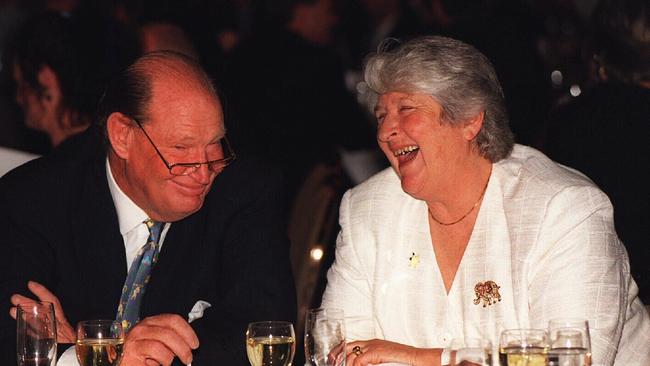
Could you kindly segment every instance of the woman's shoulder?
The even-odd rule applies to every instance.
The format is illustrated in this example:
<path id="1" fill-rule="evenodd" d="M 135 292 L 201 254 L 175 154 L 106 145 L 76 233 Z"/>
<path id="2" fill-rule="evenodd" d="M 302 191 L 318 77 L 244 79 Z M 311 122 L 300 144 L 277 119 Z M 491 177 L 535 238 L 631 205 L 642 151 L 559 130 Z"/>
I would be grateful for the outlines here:
<path id="1" fill-rule="evenodd" d="M 522 145 L 515 145 L 512 154 L 507 158 L 495 164 L 497 174 L 500 174 L 503 181 L 505 195 L 521 193 L 523 185 L 527 191 L 536 193 L 553 195 L 570 187 L 578 188 L 583 187 L 587 189 L 598 188 L 587 176 L 575 169 L 556 163 L 541 152 L 531 147 Z"/>
<path id="2" fill-rule="evenodd" d="M 516 145 L 510 157 L 496 164 L 494 169 L 500 183 L 503 205 L 506 215 L 511 214 L 514 221 L 527 220 L 531 222 L 541 222 L 545 216 L 557 211 L 564 215 L 568 213 L 577 220 L 583 219 L 602 209 L 611 213 L 611 203 L 607 195 L 594 184 L 588 177 L 576 170 L 554 162 L 539 151 L 533 148 L 521 145 Z"/>

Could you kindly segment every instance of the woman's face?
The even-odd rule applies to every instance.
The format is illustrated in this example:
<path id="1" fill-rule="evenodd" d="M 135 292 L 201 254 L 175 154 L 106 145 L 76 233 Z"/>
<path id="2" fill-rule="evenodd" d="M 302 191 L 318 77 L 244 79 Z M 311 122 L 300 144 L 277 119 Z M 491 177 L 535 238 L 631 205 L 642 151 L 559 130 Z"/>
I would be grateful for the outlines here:
<path id="1" fill-rule="evenodd" d="M 380 147 L 399 176 L 403 190 L 417 199 L 431 199 L 436 190 L 432 187 L 451 182 L 459 175 L 453 174 L 463 165 L 461 161 L 471 152 L 471 141 L 465 128 L 442 122 L 442 107 L 431 95 L 397 92 L 389 92 L 381 95 L 375 108 L 375 113 L 378 123 L 378 141 Z"/>

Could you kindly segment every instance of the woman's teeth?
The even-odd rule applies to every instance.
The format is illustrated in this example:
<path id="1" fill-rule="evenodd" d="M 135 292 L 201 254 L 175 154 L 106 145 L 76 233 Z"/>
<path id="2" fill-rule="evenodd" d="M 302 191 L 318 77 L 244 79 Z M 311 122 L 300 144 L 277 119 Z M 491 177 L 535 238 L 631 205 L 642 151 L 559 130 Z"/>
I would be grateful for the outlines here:
<path id="1" fill-rule="evenodd" d="M 401 149 L 394 151 L 394 156 L 396 157 L 400 156 L 405 155 L 419 149 L 419 147 L 417 146 L 408 146 Z"/>

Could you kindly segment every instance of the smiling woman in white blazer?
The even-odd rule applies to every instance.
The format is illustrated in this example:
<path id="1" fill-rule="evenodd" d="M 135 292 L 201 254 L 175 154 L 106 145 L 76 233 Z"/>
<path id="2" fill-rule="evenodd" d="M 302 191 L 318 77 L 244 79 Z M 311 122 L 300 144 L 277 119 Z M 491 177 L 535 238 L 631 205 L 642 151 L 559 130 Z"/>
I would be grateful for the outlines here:
<path id="1" fill-rule="evenodd" d="M 499 333 L 506 328 L 546 328 L 550 318 L 579 317 L 589 320 L 594 365 L 650 365 L 650 320 L 637 296 L 637 288 L 630 276 L 627 254 L 614 229 L 610 200 L 588 178 L 576 171 L 557 164 L 532 148 L 514 144 L 501 89 L 491 63 L 472 46 L 448 38 L 431 36 L 416 39 L 371 56 L 366 63 L 365 78 L 370 91 L 369 106 L 378 119 L 378 143 L 393 166 L 346 193 L 342 201 L 335 263 L 330 270 L 322 307 L 342 308 L 349 320 L 348 366 L 388 363 L 419 365 L 440 365 L 443 352 L 453 338 L 482 337 L 497 345 Z"/>

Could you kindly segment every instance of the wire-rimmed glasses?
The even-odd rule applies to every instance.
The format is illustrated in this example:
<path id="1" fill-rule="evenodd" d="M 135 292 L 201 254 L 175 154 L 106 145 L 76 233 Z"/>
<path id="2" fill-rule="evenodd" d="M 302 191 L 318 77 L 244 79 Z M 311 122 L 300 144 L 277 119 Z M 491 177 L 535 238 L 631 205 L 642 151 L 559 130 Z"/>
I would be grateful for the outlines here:
<path id="1" fill-rule="evenodd" d="M 208 152 L 208 156 L 220 156 L 222 157 L 204 162 L 178 163 L 169 163 L 159 150 L 140 122 L 136 118 L 131 118 L 143 132 L 145 136 L 172 175 L 181 176 L 192 174 L 202 165 L 206 165 L 210 171 L 218 173 L 235 160 L 236 156 L 225 136 L 214 145 L 214 151 Z"/>

